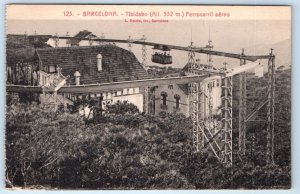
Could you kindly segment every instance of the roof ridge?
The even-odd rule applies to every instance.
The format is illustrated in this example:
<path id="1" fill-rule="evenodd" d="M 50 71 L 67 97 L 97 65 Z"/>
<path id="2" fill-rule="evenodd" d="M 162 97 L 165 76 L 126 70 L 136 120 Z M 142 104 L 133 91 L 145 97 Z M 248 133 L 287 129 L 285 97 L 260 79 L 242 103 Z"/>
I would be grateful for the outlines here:
<path id="1" fill-rule="evenodd" d="M 115 45 L 94 45 L 92 46 L 79 46 L 63 47 L 51 47 L 41 48 L 37 48 L 38 52 L 40 50 L 53 50 L 58 49 L 56 50 L 71 49 L 75 49 L 73 50 L 78 49 L 95 48 L 99 48 L 103 47 L 101 48 L 110 47 L 115 47 L 122 48 Z"/>

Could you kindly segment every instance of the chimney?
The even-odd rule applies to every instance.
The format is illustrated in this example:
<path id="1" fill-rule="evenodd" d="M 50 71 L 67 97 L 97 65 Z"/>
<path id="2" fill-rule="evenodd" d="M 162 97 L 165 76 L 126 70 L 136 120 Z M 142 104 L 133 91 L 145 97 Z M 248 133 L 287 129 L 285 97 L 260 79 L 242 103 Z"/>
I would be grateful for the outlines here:
<path id="1" fill-rule="evenodd" d="M 58 78 L 61 74 L 61 69 L 63 68 L 58 67 L 56 68 L 57 72 L 57 73 Z"/>
<path id="2" fill-rule="evenodd" d="M 98 71 L 102 71 L 102 56 L 103 55 L 99 54 L 97 56 L 97 67 Z"/>
<path id="3" fill-rule="evenodd" d="M 79 71 L 77 71 L 74 73 L 75 81 L 76 85 L 80 85 L 80 79 L 81 73 L 80 75 Z"/>

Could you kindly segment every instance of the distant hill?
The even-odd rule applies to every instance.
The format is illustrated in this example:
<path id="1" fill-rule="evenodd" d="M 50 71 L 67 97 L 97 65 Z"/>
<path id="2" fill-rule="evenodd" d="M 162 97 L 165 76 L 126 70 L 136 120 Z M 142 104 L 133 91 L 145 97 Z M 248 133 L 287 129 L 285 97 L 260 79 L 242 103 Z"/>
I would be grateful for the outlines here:
<path id="1" fill-rule="evenodd" d="M 268 54 L 269 50 L 270 52 L 270 48 L 274 49 L 275 58 L 276 56 L 275 61 L 276 67 L 282 66 L 282 65 L 288 68 L 290 67 L 291 63 L 291 39 L 288 39 L 269 45 L 262 44 L 256 45 L 252 47 L 248 48 L 246 48 L 247 53 L 256 54 L 258 55 L 263 54 Z"/>
<path id="2" fill-rule="evenodd" d="M 273 44 L 259 44 L 249 47 L 244 48 L 246 56 L 247 55 L 267 55 L 270 53 L 270 49 L 273 48 L 274 49 L 273 53 L 275 54 L 275 64 L 277 69 L 279 66 L 283 66 L 286 68 L 290 68 L 291 62 L 291 39 L 287 39 Z M 239 60 L 235 59 L 220 57 L 213 56 L 214 66 L 218 68 L 224 63 L 222 62 L 227 62 L 229 66 L 230 67 L 234 66 L 239 65 Z M 240 53 L 243 47 L 239 48 L 241 49 L 231 49 L 230 52 L 236 53 Z M 262 64 L 267 64 L 267 60 L 262 60 Z"/>

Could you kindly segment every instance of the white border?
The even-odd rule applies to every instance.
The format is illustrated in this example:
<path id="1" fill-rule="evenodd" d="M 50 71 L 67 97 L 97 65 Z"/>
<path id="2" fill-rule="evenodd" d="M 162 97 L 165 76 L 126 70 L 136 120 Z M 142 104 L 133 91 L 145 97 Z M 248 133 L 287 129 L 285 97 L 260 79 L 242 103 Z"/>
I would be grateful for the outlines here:
<path id="1" fill-rule="evenodd" d="M 300 1 L 285 0 L 274 0 L 270 1 L 256 0 L 251 1 L 247 0 L 232 0 L 228 1 L 224 0 L 193 0 L 187 1 L 181 0 L 143 0 L 142 2 L 137 0 L 119 0 L 115 1 L 109 0 L 104 0 L 100 1 L 94 0 L 73 0 L 72 2 L 64 0 L 55 0 L 51 1 L 43 0 L 26 0 L 28 1 L 20 0 L 2 0 L 0 3 L 1 7 L 0 12 L 1 23 L 0 50 L 0 63 L 1 61 L 0 70 L 0 93 L 2 94 L 0 97 L 0 115 L 2 115 L 0 119 L 0 138 L 1 140 L 0 149 L 4 151 L 5 119 L 5 58 L 5 5 L 12 3 L 29 3 L 34 4 L 38 3 L 49 4 L 57 3 L 74 4 L 97 4 L 101 3 L 110 4 L 142 4 L 207 4 L 211 5 L 215 4 L 220 5 L 232 5 L 236 4 L 243 5 L 292 5 L 292 134 L 291 132 L 292 140 L 292 190 L 249 190 L 245 191 L 241 190 L 165 190 L 160 191 L 156 190 L 149 191 L 135 190 L 124 191 L 116 190 L 100 190 L 98 191 L 78 190 L 74 192 L 94 193 L 94 192 L 115 193 L 123 192 L 134 193 L 146 192 L 151 194 L 156 193 L 195 193 L 201 192 L 201 194 L 222 193 L 228 194 L 235 193 L 289 193 L 293 194 L 300 193 L 300 178 L 299 174 L 300 156 L 299 152 L 300 144 L 300 121 L 299 117 L 300 113 L 300 91 L 298 90 L 300 82 L 300 73 L 299 36 L 295 36 L 300 33 L 299 25 L 300 21 Z M 1 160 L 0 163 L 0 193 L 10 193 L 11 191 L 4 188 L 4 158 L 5 154 L 1 150 L 0 155 Z M 32 193 L 32 190 L 21 191 L 12 191 L 15 193 Z M 59 192 L 70 193 L 75 191 L 73 190 L 64 190 Z M 36 193 L 45 192 L 47 191 L 34 191 Z M 53 193 L 56 191 L 48 191 L 47 192 Z"/>

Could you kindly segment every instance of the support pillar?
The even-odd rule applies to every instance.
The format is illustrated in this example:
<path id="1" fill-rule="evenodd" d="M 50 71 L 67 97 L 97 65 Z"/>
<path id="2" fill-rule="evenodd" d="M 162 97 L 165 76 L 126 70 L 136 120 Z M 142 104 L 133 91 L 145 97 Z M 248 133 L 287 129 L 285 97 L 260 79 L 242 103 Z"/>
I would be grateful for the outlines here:
<path id="1" fill-rule="evenodd" d="M 144 111 L 146 115 L 147 114 L 149 113 L 149 87 L 145 87 L 144 90 L 144 94 L 143 98 L 144 96 L 143 103 L 143 113 Z"/>
<path id="2" fill-rule="evenodd" d="M 224 146 L 222 147 L 223 157 L 222 162 L 226 165 L 231 166 L 232 164 L 232 85 L 232 77 L 223 77 L 222 84 L 224 85 L 222 86 L 223 92 L 222 102 L 223 108 L 223 117 L 222 128 L 224 135 Z"/>
<path id="3" fill-rule="evenodd" d="M 142 47 L 142 63 L 144 68 L 146 69 L 147 65 L 147 50 L 146 45 L 143 44 Z M 146 38 L 144 34 L 141 39 L 141 40 L 145 42 Z"/>
<path id="4" fill-rule="evenodd" d="M 208 65 L 211 66 L 212 66 L 212 61 L 213 63 L 212 56 L 211 54 L 210 54 L 208 54 Z M 211 52 L 213 49 L 213 47 L 211 39 L 210 41 L 209 39 L 207 47 Z"/>
<path id="5" fill-rule="evenodd" d="M 275 101 L 275 57 L 272 52 L 273 49 L 271 49 L 270 57 L 268 61 L 268 93 L 267 112 L 267 160 L 267 164 L 273 164 L 274 162 L 274 121 Z"/>
<path id="6" fill-rule="evenodd" d="M 127 40 L 128 42 L 128 51 L 132 52 L 131 47 L 132 49 L 132 40 L 130 35 Z"/>
<path id="7" fill-rule="evenodd" d="M 193 133 L 192 138 L 193 142 L 193 149 L 196 153 L 197 152 L 201 151 L 204 145 L 204 138 L 203 134 L 204 128 L 204 100 L 205 96 L 203 91 L 203 87 L 201 83 L 197 82 L 190 84 L 190 96 L 189 94 L 190 100 L 190 104 L 189 102 L 190 108 L 190 115 L 192 120 L 193 128 Z"/>
<path id="8" fill-rule="evenodd" d="M 239 140 L 238 144 L 239 148 L 239 152 L 241 155 L 245 155 L 246 149 L 245 143 L 246 139 L 246 120 L 247 115 L 246 92 L 246 72 L 244 72 L 239 75 L 239 117 Z M 241 58 L 240 63 L 241 66 L 246 64 L 246 60 Z M 244 52 L 242 52 L 242 57 L 244 54 Z"/>
<path id="9" fill-rule="evenodd" d="M 48 109 L 55 111 L 59 110 L 58 109 L 58 103 L 57 92 L 42 92 L 44 93 L 40 95 L 41 98 L 40 102 L 41 100 L 41 106 Z"/>
<path id="10" fill-rule="evenodd" d="M 193 126 L 192 131 L 192 138 L 193 152 L 197 152 L 201 151 L 204 146 L 204 137 L 203 133 L 204 129 L 204 109 L 205 97 L 202 84 L 199 82 L 192 82 L 194 83 L 189 83 L 189 111 L 192 121 Z M 190 75 L 195 75 L 195 71 L 196 67 L 195 62 L 194 56 L 195 58 L 195 53 L 193 50 L 193 43 L 192 41 L 190 47 L 189 45 L 188 60 L 188 71 Z"/>
<path id="11" fill-rule="evenodd" d="M 88 37 L 89 41 L 88 39 L 89 43 L 89 46 L 93 46 L 93 39 L 91 33 Z"/>
<path id="12" fill-rule="evenodd" d="M 212 87 L 212 82 L 208 82 L 207 84 L 208 84 L 207 94 L 208 104 L 207 102 L 208 108 L 208 112 L 206 116 L 207 121 L 206 122 L 206 126 L 211 132 L 212 133 L 214 134 L 216 129 L 215 128 L 214 124 L 213 126 L 214 121 L 213 116 L 213 95 L 212 91 L 213 85 Z"/>
<path id="13" fill-rule="evenodd" d="M 59 45 L 59 37 L 57 33 L 56 33 L 54 37 L 55 48 L 56 47 L 60 46 Z"/>

